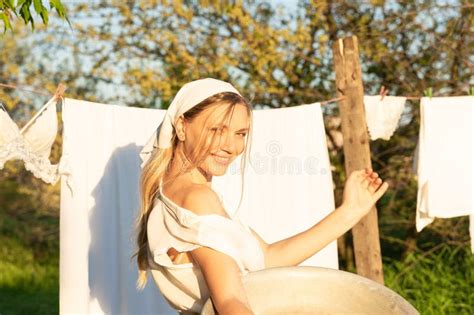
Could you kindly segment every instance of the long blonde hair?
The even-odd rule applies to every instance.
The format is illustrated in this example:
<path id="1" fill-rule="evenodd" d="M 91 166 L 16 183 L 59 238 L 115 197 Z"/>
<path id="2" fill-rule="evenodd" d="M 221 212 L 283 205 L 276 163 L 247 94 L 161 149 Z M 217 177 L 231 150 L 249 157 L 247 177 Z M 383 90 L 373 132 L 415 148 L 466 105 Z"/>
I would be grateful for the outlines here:
<path id="1" fill-rule="evenodd" d="M 168 148 L 164 149 L 157 148 L 152 154 L 147 162 L 143 167 L 140 177 L 140 208 L 135 225 L 137 248 L 136 252 L 131 256 L 132 260 L 136 255 L 139 273 L 137 281 L 137 287 L 140 291 L 144 288 L 147 282 L 147 275 L 149 267 L 147 225 L 148 219 L 153 207 L 153 203 L 159 191 L 161 181 L 168 170 L 174 157 L 179 140 L 173 128 L 172 142 L 172 146 Z M 243 176 L 248 152 L 250 151 L 252 127 L 253 118 L 251 105 L 244 97 L 232 92 L 223 92 L 210 96 L 183 114 L 185 121 L 191 121 L 207 108 L 216 105 L 229 105 L 224 114 L 224 120 L 233 112 L 235 105 L 242 104 L 246 106 L 250 119 L 250 125 L 248 135 L 242 157 L 241 164 L 241 172 L 242 180 L 241 195 L 238 208 L 239 208 L 242 200 L 243 183 Z M 190 168 L 197 166 L 207 157 L 209 150 L 203 149 L 198 144 L 195 149 L 199 155 L 194 152 L 197 156 L 196 161 Z"/>

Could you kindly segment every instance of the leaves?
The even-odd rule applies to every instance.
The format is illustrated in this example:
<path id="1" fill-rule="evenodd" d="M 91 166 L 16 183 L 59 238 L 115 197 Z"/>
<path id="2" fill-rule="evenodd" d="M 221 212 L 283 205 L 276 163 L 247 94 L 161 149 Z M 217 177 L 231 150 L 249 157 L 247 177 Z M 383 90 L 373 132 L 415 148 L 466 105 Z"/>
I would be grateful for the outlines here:
<path id="1" fill-rule="evenodd" d="M 42 6 L 41 0 L 33 0 L 34 8 L 37 13 L 40 13 L 42 11 L 43 5 Z"/>
<path id="2" fill-rule="evenodd" d="M 44 6 L 42 0 L 18 0 L 15 5 L 14 0 L 0 0 L 0 17 L 3 23 L 4 29 L 4 33 L 8 30 L 13 30 L 11 23 L 12 14 L 23 20 L 25 24 L 30 24 L 33 31 L 35 28 L 35 21 L 31 9 L 32 3 L 34 11 L 42 19 L 44 26 L 49 24 L 48 8 Z M 71 25 L 66 13 L 66 11 L 60 0 L 50 0 L 49 3 L 50 8 L 55 10 L 60 18 L 66 20 Z"/>
<path id="3" fill-rule="evenodd" d="M 3 20 L 4 24 L 4 31 L 5 33 L 7 29 L 11 28 L 11 25 L 9 20 L 7 16 L 2 12 L 0 12 L 0 18 Z"/>

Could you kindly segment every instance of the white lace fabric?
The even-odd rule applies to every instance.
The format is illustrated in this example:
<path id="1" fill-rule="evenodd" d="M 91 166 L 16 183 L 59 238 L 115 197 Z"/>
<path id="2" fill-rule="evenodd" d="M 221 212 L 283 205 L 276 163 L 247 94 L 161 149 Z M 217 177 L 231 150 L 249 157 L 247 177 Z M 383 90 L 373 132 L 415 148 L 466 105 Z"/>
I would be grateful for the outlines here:
<path id="1" fill-rule="evenodd" d="M 58 164 L 52 164 L 49 159 L 51 149 L 56 137 L 58 128 L 56 102 L 57 104 L 56 96 L 49 100 L 25 126 L 20 130 L 17 125 L 12 119 L 4 107 L 0 105 L 0 170 L 4 168 L 5 163 L 10 160 L 22 160 L 26 169 L 36 177 L 50 184 L 55 184 L 59 179 L 62 174 L 67 175 L 71 175 L 67 161 L 67 155 L 62 155 Z"/>
<path id="2" fill-rule="evenodd" d="M 397 127 L 402 113 L 405 107 L 406 97 L 390 96 L 385 96 L 382 101 L 380 95 L 374 96 L 365 96 L 364 99 L 365 115 L 369 134 L 372 141 L 380 138 L 386 141 L 390 139 Z"/>

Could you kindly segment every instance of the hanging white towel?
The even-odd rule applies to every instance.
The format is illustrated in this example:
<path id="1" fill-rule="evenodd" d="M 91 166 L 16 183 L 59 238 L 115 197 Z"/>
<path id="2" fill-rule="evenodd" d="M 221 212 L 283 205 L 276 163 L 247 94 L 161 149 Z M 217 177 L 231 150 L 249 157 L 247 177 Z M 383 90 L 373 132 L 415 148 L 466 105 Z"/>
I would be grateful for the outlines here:
<path id="1" fill-rule="evenodd" d="M 473 126 L 474 96 L 459 96 L 457 97 L 422 97 L 420 104 L 420 126 L 418 148 L 418 159 L 416 163 L 418 186 L 416 212 L 416 227 L 418 232 L 433 221 L 435 217 L 442 218 L 448 218 L 474 214 L 473 191 L 473 151 L 474 147 L 473 138 Z"/>
<path id="2" fill-rule="evenodd" d="M 135 249 L 135 240 L 133 236 L 133 224 L 139 209 L 139 193 L 138 186 L 140 170 L 140 160 L 138 155 L 144 143 L 163 118 L 164 111 L 159 110 L 93 103 L 66 98 L 63 110 L 63 119 L 66 131 L 62 150 L 69 155 L 70 168 L 75 180 L 74 196 L 67 188 L 65 181 L 61 179 L 60 234 L 60 314 L 177 314 L 167 304 L 150 278 L 151 285 L 147 285 L 143 291 L 136 291 L 136 281 L 138 273 L 135 260 L 130 261 Z"/>
<path id="3" fill-rule="evenodd" d="M 69 153 L 71 170 L 74 176 L 76 185 L 74 196 L 70 194 L 65 182 L 61 180 L 60 243 L 60 313 L 65 314 L 177 314 L 164 299 L 151 277 L 144 291 L 138 292 L 135 287 L 138 273 L 136 263 L 129 260 L 136 247 L 132 232 L 139 205 L 140 150 L 162 120 L 165 110 L 134 108 L 66 99 L 63 112 L 67 140 L 63 145 L 63 152 Z M 269 243 L 301 231 L 316 223 L 334 209 L 333 188 L 321 110 L 319 104 L 269 111 L 254 111 L 253 158 L 253 177 L 245 179 L 245 198 L 239 215 L 242 222 L 251 227 Z M 223 192 L 231 209 L 240 193 L 239 176 L 229 165 L 229 182 L 234 188 L 225 187 L 227 175 L 213 178 L 213 186 Z M 337 246 L 336 240 L 304 263 L 310 265 L 337 268 Z"/>
<path id="4" fill-rule="evenodd" d="M 388 141 L 396 129 L 402 113 L 405 107 L 406 97 L 390 96 L 385 96 L 381 101 L 381 95 L 375 96 L 364 96 L 365 114 L 369 133 L 371 140 L 375 140 L 381 138 Z"/>

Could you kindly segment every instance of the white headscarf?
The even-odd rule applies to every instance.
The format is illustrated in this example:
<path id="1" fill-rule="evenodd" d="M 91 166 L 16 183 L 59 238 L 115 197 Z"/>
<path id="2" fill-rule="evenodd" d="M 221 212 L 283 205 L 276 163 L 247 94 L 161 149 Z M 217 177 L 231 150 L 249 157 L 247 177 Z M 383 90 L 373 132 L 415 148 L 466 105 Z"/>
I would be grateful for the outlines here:
<path id="1" fill-rule="evenodd" d="M 180 88 L 166 112 L 163 120 L 156 130 L 147 142 L 139 154 L 142 161 L 141 168 L 144 166 L 156 148 L 167 148 L 171 146 L 172 132 L 177 118 L 190 109 L 202 101 L 211 96 L 223 92 L 233 92 L 239 95 L 241 95 L 229 82 L 211 78 L 205 78 L 186 83 Z"/>

